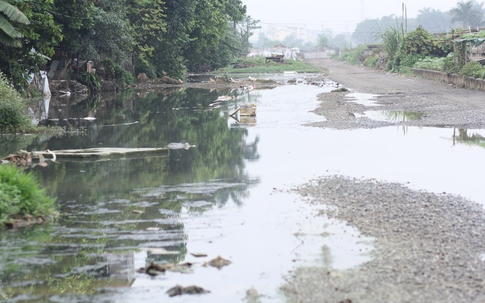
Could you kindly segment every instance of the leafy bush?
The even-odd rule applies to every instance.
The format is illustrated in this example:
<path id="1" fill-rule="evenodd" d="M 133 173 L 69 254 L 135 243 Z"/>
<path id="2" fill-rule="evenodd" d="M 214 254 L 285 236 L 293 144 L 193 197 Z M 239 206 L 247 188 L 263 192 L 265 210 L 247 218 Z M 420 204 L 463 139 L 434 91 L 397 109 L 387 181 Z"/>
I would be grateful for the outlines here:
<path id="1" fill-rule="evenodd" d="M 367 47 L 364 45 L 360 45 L 355 48 L 356 49 L 350 50 L 344 50 L 344 52 L 341 58 L 341 60 L 347 62 L 351 64 L 359 64 L 361 63 L 360 59 L 363 52 Z"/>
<path id="2" fill-rule="evenodd" d="M 374 56 L 370 56 L 365 59 L 363 64 L 366 66 L 374 68 L 378 68 L 379 61 L 380 61 L 379 57 Z"/>
<path id="3" fill-rule="evenodd" d="M 444 58 L 437 58 L 429 57 L 429 56 L 424 58 L 417 61 L 413 66 L 413 67 L 417 68 L 430 70 L 441 71 L 443 70 L 444 62 Z"/>
<path id="4" fill-rule="evenodd" d="M 101 87 L 101 83 L 99 77 L 93 73 L 84 72 L 80 72 L 79 77 L 79 81 L 87 86 L 92 89 L 98 89 Z"/>
<path id="5" fill-rule="evenodd" d="M 40 188 L 39 184 L 31 173 L 26 173 L 11 165 L 0 165 L 0 223 L 4 223 L 14 217 L 31 215 L 33 216 L 48 215 L 54 212 L 54 206 L 55 200 L 49 197 L 45 194 L 45 190 Z"/>
<path id="6" fill-rule="evenodd" d="M 135 70 L 136 76 L 140 73 L 144 73 L 146 74 L 148 78 L 153 79 L 157 77 L 156 72 L 156 68 L 152 65 L 151 65 L 149 61 L 144 58 L 140 56 L 139 55 L 136 59 Z"/>
<path id="7" fill-rule="evenodd" d="M 451 52 L 443 59 L 442 71 L 448 73 L 457 73 L 460 71 L 461 67 L 455 63 L 455 59 L 454 54 L 455 53 Z"/>
<path id="8" fill-rule="evenodd" d="M 24 131 L 32 128 L 29 116 L 26 112 L 26 101 L 10 86 L 5 78 L 0 73 L 0 132 L 9 132 Z"/>
<path id="9" fill-rule="evenodd" d="M 419 60 L 412 67 L 430 70 L 440 71 L 448 73 L 457 73 L 461 70 L 460 66 L 455 64 L 454 57 L 454 53 L 450 53 L 445 57 L 438 58 L 434 57 L 426 57 Z"/>
<path id="10" fill-rule="evenodd" d="M 402 68 L 403 67 L 413 67 L 416 62 L 423 58 L 423 56 L 422 55 L 412 54 L 408 54 L 410 55 L 406 55 L 401 58 L 401 70 Z"/>
<path id="11" fill-rule="evenodd" d="M 106 59 L 101 62 L 101 63 L 105 68 L 106 72 L 106 76 L 111 79 L 114 79 L 117 83 L 122 84 L 132 84 L 134 80 L 133 76 L 118 63 L 115 62 L 111 59 Z"/>
<path id="12" fill-rule="evenodd" d="M 480 63 L 476 62 L 467 62 L 462 68 L 460 72 L 458 73 L 459 75 L 471 77 L 476 78 L 484 78 L 485 74 L 485 69 Z"/>

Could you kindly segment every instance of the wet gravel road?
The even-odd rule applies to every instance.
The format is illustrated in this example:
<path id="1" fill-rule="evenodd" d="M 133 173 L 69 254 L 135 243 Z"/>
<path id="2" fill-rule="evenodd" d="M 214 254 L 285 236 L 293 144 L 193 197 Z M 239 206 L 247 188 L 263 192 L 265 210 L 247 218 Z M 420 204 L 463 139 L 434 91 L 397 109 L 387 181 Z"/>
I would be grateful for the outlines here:
<path id="1" fill-rule="evenodd" d="M 485 302 L 485 213 L 482 205 L 459 196 L 443 193 L 432 193 L 410 189 L 405 184 L 387 183 L 374 180 L 356 179 L 340 176 L 327 176 L 314 180 L 295 189 L 307 203 L 327 206 L 319 215 L 342 220 L 355 227 L 365 236 L 374 238 L 372 260 L 350 270 L 336 270 L 329 267 L 300 267 L 287 277 L 287 283 L 282 288 L 290 302 Z M 485 92 L 460 89 L 430 80 L 402 76 L 345 64 L 341 62 L 324 59 L 310 62 L 324 68 L 330 79 L 340 82 L 343 86 L 359 92 L 379 95 L 380 109 L 420 112 L 426 113 L 423 118 L 415 121 L 385 122 L 356 117 L 355 113 L 373 110 L 366 106 L 343 101 L 344 93 L 331 93 L 320 96 L 323 104 L 314 112 L 325 116 L 326 120 L 310 126 L 337 129 L 372 128 L 390 125 L 407 125 L 458 128 L 484 128 L 485 110 Z"/>
<path id="2" fill-rule="evenodd" d="M 307 62 L 321 67 L 332 80 L 339 82 L 341 86 L 357 92 L 377 95 L 378 106 L 368 107 L 359 104 L 342 101 L 346 93 L 341 92 L 320 95 L 322 102 L 321 106 L 314 111 L 318 114 L 324 115 L 327 121 L 311 124 L 314 126 L 339 129 L 364 128 L 371 128 L 392 125 L 427 126 L 458 128 L 485 128 L 485 92 L 457 88 L 444 83 L 417 77 L 408 77 L 358 66 L 349 65 L 342 62 L 328 59 L 314 59 Z M 380 110 L 414 112 L 420 112 L 425 114 L 420 120 L 390 123 L 355 117 L 355 113 L 362 114 L 367 110 Z"/>

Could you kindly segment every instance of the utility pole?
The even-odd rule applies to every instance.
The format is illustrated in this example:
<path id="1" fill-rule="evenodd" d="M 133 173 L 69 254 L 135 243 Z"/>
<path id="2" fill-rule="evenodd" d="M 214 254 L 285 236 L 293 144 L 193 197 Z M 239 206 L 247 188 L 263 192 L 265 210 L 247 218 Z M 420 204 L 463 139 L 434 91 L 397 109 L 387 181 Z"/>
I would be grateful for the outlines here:
<path id="1" fill-rule="evenodd" d="M 405 3 L 402 3 L 402 13 L 401 28 L 402 34 L 404 38 L 405 31 L 404 30 L 405 14 Z"/>

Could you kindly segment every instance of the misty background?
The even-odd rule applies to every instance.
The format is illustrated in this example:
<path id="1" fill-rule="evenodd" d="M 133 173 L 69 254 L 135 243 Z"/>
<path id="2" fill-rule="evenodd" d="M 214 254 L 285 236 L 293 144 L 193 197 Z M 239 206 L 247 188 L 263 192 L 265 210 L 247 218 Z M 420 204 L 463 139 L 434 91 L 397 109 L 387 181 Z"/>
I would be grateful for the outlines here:
<path id="1" fill-rule="evenodd" d="M 448 0 L 428 2 L 416 0 L 400 1 L 358 0 L 328 1 L 301 0 L 297 1 L 279 0 L 242 0 L 247 7 L 248 15 L 258 22 L 258 28 L 253 30 L 253 34 L 250 41 L 254 48 L 263 48 L 278 44 L 306 49 L 314 49 L 323 38 L 327 45 L 339 48 L 361 44 L 367 44 L 378 42 L 378 34 L 390 26 L 397 26 L 412 31 L 419 25 L 431 33 L 445 33 L 457 28 L 467 28 L 471 26 L 485 26 L 485 11 L 484 2 Z M 453 16 L 449 11 L 458 8 L 464 8 L 460 5 L 468 2 L 472 2 L 475 10 L 480 11 L 481 19 L 467 24 Z"/>

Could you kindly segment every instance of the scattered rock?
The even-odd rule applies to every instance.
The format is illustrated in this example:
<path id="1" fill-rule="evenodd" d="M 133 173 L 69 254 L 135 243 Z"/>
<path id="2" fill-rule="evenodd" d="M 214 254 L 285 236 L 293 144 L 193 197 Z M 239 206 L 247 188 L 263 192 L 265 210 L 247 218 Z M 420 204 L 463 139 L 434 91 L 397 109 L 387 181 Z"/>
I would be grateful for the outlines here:
<path id="1" fill-rule="evenodd" d="M 218 256 L 218 257 L 208 262 L 207 264 L 211 266 L 216 267 L 219 269 L 232 263 L 231 261 L 221 258 L 223 257 Z"/>

